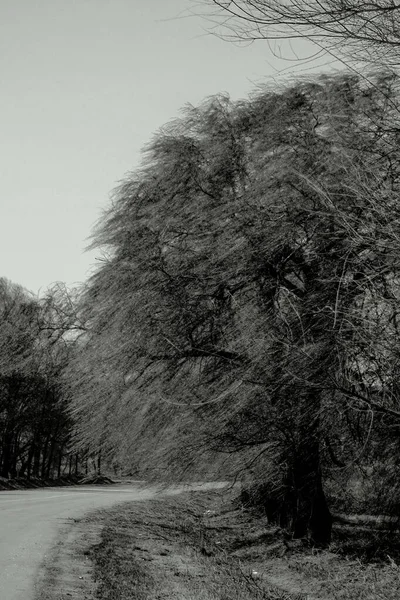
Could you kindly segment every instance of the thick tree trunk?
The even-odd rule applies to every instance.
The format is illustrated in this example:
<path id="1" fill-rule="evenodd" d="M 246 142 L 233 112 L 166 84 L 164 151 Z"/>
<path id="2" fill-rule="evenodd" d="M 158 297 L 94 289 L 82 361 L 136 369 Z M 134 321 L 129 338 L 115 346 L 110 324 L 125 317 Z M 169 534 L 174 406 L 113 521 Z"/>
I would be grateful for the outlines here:
<path id="1" fill-rule="evenodd" d="M 329 545 L 331 538 L 332 518 L 326 500 L 323 488 L 318 448 L 317 444 L 311 444 L 300 449 L 299 455 L 293 466 L 293 474 L 294 492 L 292 496 L 294 502 L 293 511 L 292 533 L 294 538 L 308 538 L 313 545 L 324 546 Z"/>
<path id="2" fill-rule="evenodd" d="M 292 452 L 288 454 L 288 461 L 289 465 L 286 486 L 286 494 L 284 498 L 280 519 L 281 524 L 289 530 L 295 539 L 306 538 L 314 545 L 325 546 L 329 544 L 331 539 L 332 518 L 326 500 L 323 487 L 319 448 L 320 444 L 320 393 L 314 390 L 303 395 L 299 393 L 296 397 L 297 411 L 295 441 Z"/>
<path id="3" fill-rule="evenodd" d="M 332 519 L 325 496 L 322 479 L 320 452 L 320 422 L 321 400 L 319 391 L 311 391 L 305 395 L 304 400 L 299 402 L 299 440 L 293 462 L 293 478 L 294 496 L 296 503 L 293 524 L 293 537 L 298 538 L 307 537 L 313 545 L 326 546 L 331 541 Z"/>
<path id="4" fill-rule="evenodd" d="M 314 496 L 310 521 L 310 527 L 311 539 L 314 545 L 320 547 L 327 546 L 331 540 L 332 524 L 333 520 L 326 499 L 322 484 L 322 480 L 318 486 Z"/>

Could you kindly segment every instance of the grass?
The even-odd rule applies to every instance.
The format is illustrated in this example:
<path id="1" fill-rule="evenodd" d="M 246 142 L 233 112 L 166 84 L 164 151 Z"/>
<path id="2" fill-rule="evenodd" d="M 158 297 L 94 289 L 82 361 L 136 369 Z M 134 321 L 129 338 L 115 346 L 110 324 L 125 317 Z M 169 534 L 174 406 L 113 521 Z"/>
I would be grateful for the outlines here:
<path id="1" fill-rule="evenodd" d="M 266 518 L 251 511 L 232 506 L 231 499 L 215 493 L 192 492 L 171 498 L 161 497 L 146 503 L 119 506 L 96 515 L 92 519 L 102 519 L 104 524 L 100 542 L 91 549 L 90 555 L 94 563 L 94 576 L 97 582 L 97 600 L 276 600 L 306 598 L 312 600 L 398 600 L 400 596 L 400 568 L 391 556 L 386 554 L 380 562 L 366 562 L 354 556 L 343 555 L 342 541 L 338 536 L 329 551 L 317 552 L 295 544 L 288 549 L 279 530 L 268 525 Z"/>

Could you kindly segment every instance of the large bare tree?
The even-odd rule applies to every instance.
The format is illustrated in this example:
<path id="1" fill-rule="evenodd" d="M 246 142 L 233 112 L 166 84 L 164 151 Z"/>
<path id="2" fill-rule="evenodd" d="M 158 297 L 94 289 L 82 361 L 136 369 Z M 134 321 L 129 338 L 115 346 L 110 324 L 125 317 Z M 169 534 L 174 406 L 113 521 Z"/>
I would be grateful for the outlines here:
<path id="1" fill-rule="evenodd" d="M 95 233 L 95 244 L 109 249 L 109 257 L 89 281 L 79 310 L 87 316 L 88 329 L 70 365 L 69 386 L 79 443 L 116 455 L 128 465 L 138 461 L 165 466 L 166 451 L 175 451 L 176 463 L 183 462 L 196 443 L 215 453 L 236 456 L 244 469 L 252 462 L 260 477 L 271 484 L 269 501 L 275 502 L 277 518 L 297 536 L 310 535 L 317 544 L 329 541 L 331 521 L 324 486 L 329 469 L 348 469 L 379 444 L 381 455 L 397 457 L 396 440 L 386 443 L 399 424 L 397 330 L 400 263 L 397 200 L 400 170 L 396 145 L 398 80 L 391 72 L 375 75 L 372 84 L 349 74 L 300 83 L 282 90 L 266 90 L 247 102 L 231 103 L 225 95 L 212 98 L 199 107 L 187 107 L 183 117 L 163 128 L 148 147 L 144 166 L 121 185 L 109 210 Z"/>
<path id="2" fill-rule="evenodd" d="M 377 0 L 369 2 L 362 0 L 205 0 L 213 9 L 208 12 L 208 16 L 216 25 L 221 26 L 218 30 L 230 40 L 252 41 L 261 39 L 272 40 L 307 38 L 337 57 L 345 57 L 347 62 L 351 60 L 390 65 L 395 68 L 399 62 L 400 30 L 400 4 L 394 0 Z"/>

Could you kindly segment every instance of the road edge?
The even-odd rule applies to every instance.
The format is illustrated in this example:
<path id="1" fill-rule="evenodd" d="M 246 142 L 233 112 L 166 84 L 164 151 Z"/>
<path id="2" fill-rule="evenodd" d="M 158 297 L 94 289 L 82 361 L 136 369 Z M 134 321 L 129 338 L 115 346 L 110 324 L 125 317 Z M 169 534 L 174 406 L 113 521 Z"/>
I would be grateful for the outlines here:
<path id="1" fill-rule="evenodd" d="M 100 543 L 103 526 L 103 520 L 97 516 L 86 515 L 80 519 L 70 519 L 61 528 L 56 542 L 48 551 L 35 579 L 34 590 L 34 600 L 88 600 L 94 598 L 97 586 L 93 577 L 94 566 L 90 557 L 93 546 Z"/>

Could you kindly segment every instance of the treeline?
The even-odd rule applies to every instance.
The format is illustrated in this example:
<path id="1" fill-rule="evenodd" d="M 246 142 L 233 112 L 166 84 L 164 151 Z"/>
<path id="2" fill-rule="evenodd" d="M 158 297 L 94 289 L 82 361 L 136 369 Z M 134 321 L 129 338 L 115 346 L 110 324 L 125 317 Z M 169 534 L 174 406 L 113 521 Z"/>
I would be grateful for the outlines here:
<path id="1" fill-rule="evenodd" d="M 38 299 L 21 287 L 2 278 L 0 282 L 0 476 L 7 478 L 23 477 L 30 478 L 52 478 L 77 472 L 80 460 L 70 446 L 72 421 L 68 413 L 67 400 L 62 388 L 62 373 L 68 360 L 74 329 L 77 325 L 71 297 L 62 286 L 56 285 L 42 299 Z"/>
<path id="2" fill-rule="evenodd" d="M 317 543 L 327 543 L 331 534 L 332 481 L 339 479 L 344 487 L 357 473 L 371 481 L 367 498 L 389 514 L 399 513 L 400 408 L 399 379 L 400 220 L 399 81 L 396 74 L 384 71 L 363 78 L 349 73 L 300 82 L 279 90 L 265 88 L 246 101 L 233 103 L 224 94 L 208 99 L 199 107 L 186 106 L 182 117 L 165 126 L 147 146 L 142 166 L 116 190 L 111 206 L 95 231 L 93 245 L 107 250 L 107 257 L 87 284 L 78 307 L 89 328 L 75 349 L 66 375 L 78 447 L 96 449 L 128 468 L 212 470 L 225 457 L 222 472 L 231 466 L 262 481 L 269 512 L 298 538 L 309 534 Z"/>

